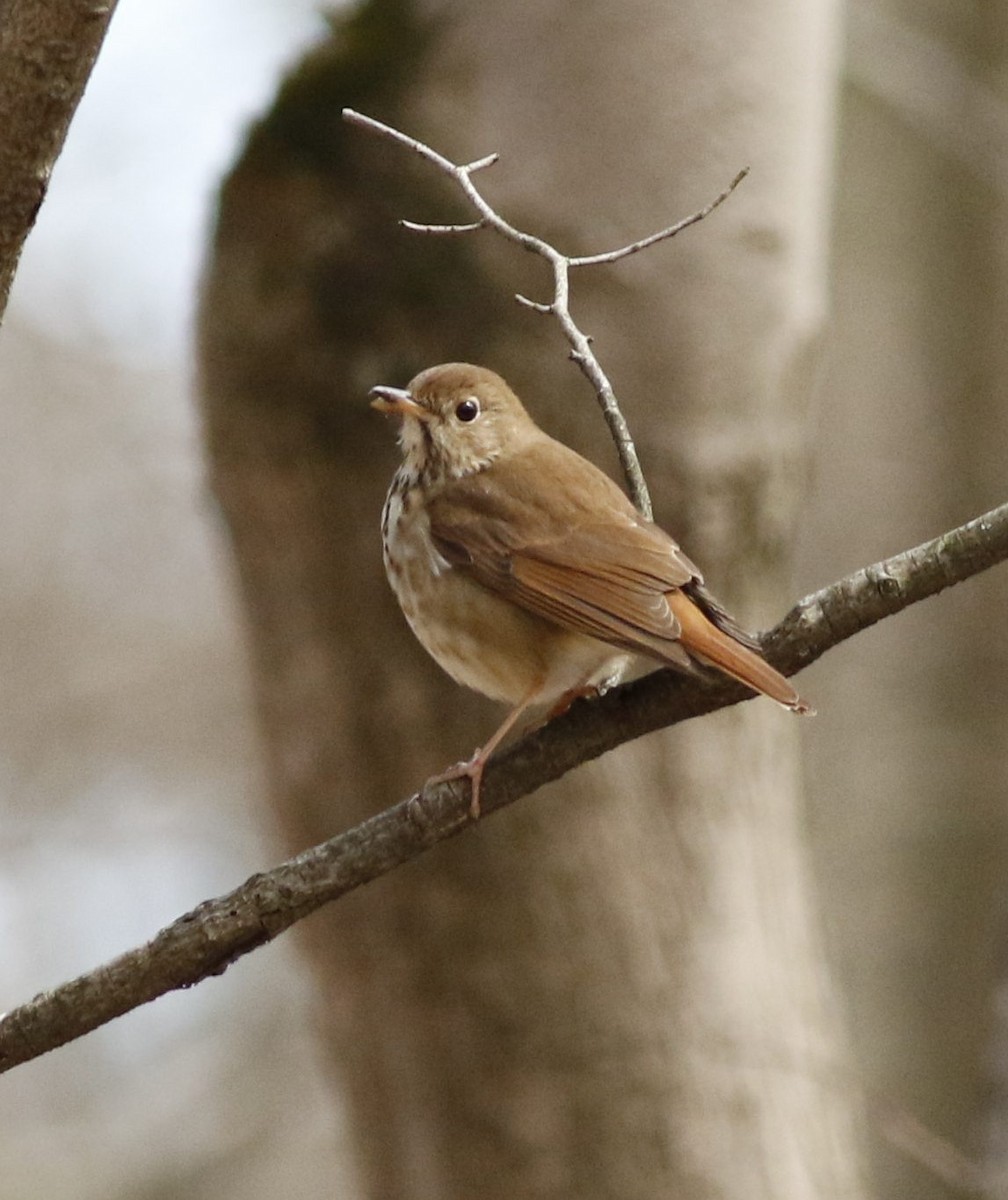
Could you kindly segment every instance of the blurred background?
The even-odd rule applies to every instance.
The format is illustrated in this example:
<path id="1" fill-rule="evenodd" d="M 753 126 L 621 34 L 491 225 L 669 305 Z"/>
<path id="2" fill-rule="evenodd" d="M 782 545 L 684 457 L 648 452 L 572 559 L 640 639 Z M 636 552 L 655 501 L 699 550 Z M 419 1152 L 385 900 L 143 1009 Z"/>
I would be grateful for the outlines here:
<path id="1" fill-rule="evenodd" d="M 206 487 L 192 385 L 192 318 L 215 189 L 252 116 L 268 102 L 285 65 L 324 30 L 314 2 L 155 3 L 121 5 L 22 260 L 0 340 L 2 560 L 0 788 L 0 1006 L 6 1008 L 149 937 L 177 915 L 275 859 L 262 792 L 240 620 L 224 533 Z M 305 974 L 288 941 L 206 987 L 171 998 L 5 1079 L 0 1087 L 0 1196 L 175 1196 L 328 1195 L 341 1176 L 335 1149 L 340 1116 L 315 1064 Z"/>
<path id="2" fill-rule="evenodd" d="M 227 530 L 209 486 L 194 379 L 194 311 L 219 183 L 289 68 L 327 33 L 317 5 L 300 0 L 122 1 L 22 261 L 0 339 L 0 512 L 0 679 L 0 1009 L 92 967 L 299 845 L 298 821 L 270 804 L 245 637 L 263 618 L 243 604 Z M 1005 501 L 1008 280 L 1008 11 L 962 0 L 855 0 L 815 6 L 820 26 L 812 68 L 829 76 L 819 97 L 824 205 L 807 218 L 796 195 L 796 238 L 828 283 L 828 315 L 817 337 L 789 590 L 794 598 Z M 1008 664 L 1003 567 L 845 643 L 810 670 L 804 688 L 822 715 L 804 730 L 804 830 L 832 1000 L 853 1053 L 849 1071 L 824 1054 L 824 1083 L 858 1109 L 870 1165 L 866 1196 L 1002 1195 L 1008 1160 L 1005 957 Z M 360 1184 L 342 1092 L 318 1043 L 320 992 L 296 938 L 284 938 L 187 994 L 170 996 L 0 1081 L 0 1197 L 378 1196 Z M 595 250 L 646 233 L 702 203 L 732 176 L 709 170 L 678 213 L 655 208 L 650 227 L 614 230 L 608 210 L 588 203 L 581 227 Z M 464 158 L 502 147 L 534 175 L 565 116 L 545 105 L 524 140 L 444 146 Z M 719 164 L 749 150 L 715 103 L 690 126 L 656 125 L 672 142 L 733 141 L 710 152 Z M 911 1111 L 965 1158 L 926 1162 L 924 1140 L 897 1150 L 887 1132 L 890 1111 Z M 605 5 L 591 11 L 599 71 L 608 54 Z M 674 270 L 679 243 L 639 269 L 646 276 Z M 410 355 L 399 350 L 372 365 L 401 371 Z M 564 1195 L 556 1182 L 542 1182 L 522 1194 Z M 515 86 L 514 111 L 536 102 Z M 826 1185 L 806 1195 L 856 1194 Z M 738 19 L 724 3 L 717 21 Z"/>

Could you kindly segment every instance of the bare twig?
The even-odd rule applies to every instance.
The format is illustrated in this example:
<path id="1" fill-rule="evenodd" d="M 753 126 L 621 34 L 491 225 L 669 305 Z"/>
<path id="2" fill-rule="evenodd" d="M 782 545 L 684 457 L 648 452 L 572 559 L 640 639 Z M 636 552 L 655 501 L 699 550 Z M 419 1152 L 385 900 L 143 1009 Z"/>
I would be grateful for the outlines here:
<path id="1" fill-rule="evenodd" d="M 964 1195 L 993 1196 L 999 1194 L 995 1187 L 1004 1180 L 1004 1169 L 996 1164 L 988 1164 L 973 1160 L 947 1139 L 940 1136 L 907 1110 L 877 1096 L 870 1103 L 881 1134 L 893 1146 L 955 1191 Z"/>
<path id="2" fill-rule="evenodd" d="M 470 233 L 482 228 L 484 224 L 482 221 L 458 224 L 428 224 L 415 222 L 402 218 L 399 222 L 400 226 L 412 232 L 436 235 L 447 235 L 451 236 Z"/>
<path id="3" fill-rule="evenodd" d="M 468 785 L 454 781 L 429 785 L 414 796 L 265 873 L 255 875 L 231 893 L 204 903 L 160 932 L 150 942 L 11 1011 L 0 1020 L 0 1072 L 68 1042 L 161 995 L 224 971 L 230 964 L 323 905 L 384 874 L 470 825 Z M 1008 503 L 946 534 L 860 571 L 802 600 L 763 641 L 771 662 L 791 674 L 855 633 L 917 602 L 1008 559 Z M 691 678 L 664 669 L 593 701 L 576 703 L 567 713 L 490 762 L 482 784 L 482 811 L 487 816 L 584 762 L 648 732 L 750 698 L 748 690 L 732 681 Z"/>
<path id="4" fill-rule="evenodd" d="M 24 0 L 0 6 L 0 314 L 1 318 L 24 240 L 33 225 L 48 186 L 49 177 L 115 8 L 115 0 Z"/>
<path id="5" fill-rule="evenodd" d="M 473 173 L 497 162 L 499 157 L 494 154 L 468 164 L 455 164 L 422 142 L 381 122 L 350 109 L 343 109 L 343 116 L 346 121 L 399 144 L 419 155 L 455 181 L 480 215 L 480 220 L 466 225 L 443 225 L 401 221 L 404 227 L 416 232 L 444 235 L 466 233 L 487 227 L 549 262 L 553 272 L 554 292 L 551 302 L 543 303 L 518 295 L 517 300 L 534 311 L 555 316 L 571 348 L 570 356 L 592 384 L 613 438 L 633 501 L 641 513 L 649 519 L 653 516 L 651 499 L 633 440 L 611 384 L 592 350 L 590 337 L 583 333 L 572 318 L 569 307 L 569 268 L 612 263 L 669 238 L 706 217 L 731 194 L 748 172 L 744 169 L 721 194 L 701 210 L 663 230 L 619 249 L 595 255 L 575 257 L 565 255 L 540 238 L 519 230 L 503 219 L 485 199 L 472 182 Z"/>
<path id="6" fill-rule="evenodd" d="M 672 237 L 708 216 L 729 197 L 749 173 L 749 167 L 744 167 L 724 190 L 703 208 L 669 227 L 619 249 L 594 255 L 570 258 L 567 264 L 571 267 L 589 266 L 613 263 Z"/>

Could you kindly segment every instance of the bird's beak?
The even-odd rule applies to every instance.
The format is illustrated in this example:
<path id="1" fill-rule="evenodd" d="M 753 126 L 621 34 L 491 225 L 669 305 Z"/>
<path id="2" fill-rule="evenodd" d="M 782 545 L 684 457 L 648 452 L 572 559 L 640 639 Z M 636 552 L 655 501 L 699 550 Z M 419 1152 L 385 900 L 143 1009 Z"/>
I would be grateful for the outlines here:
<path id="1" fill-rule="evenodd" d="M 373 397 L 370 406 L 381 413 L 408 417 L 425 422 L 431 419 L 431 413 L 415 401 L 408 390 L 384 386 L 377 386 L 370 389 L 369 395 Z"/>

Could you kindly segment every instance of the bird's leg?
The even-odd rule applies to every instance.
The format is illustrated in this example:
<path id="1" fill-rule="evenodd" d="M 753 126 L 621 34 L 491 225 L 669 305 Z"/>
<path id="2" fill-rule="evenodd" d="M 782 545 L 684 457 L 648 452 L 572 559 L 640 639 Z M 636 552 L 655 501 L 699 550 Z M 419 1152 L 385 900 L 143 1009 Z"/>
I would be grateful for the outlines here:
<path id="1" fill-rule="evenodd" d="M 470 814 L 475 821 L 480 815 L 480 791 L 483 772 L 492 754 L 514 726 L 523 713 L 534 703 L 542 688 L 542 680 L 537 683 L 509 713 L 502 723 L 490 738 L 482 747 L 477 749 L 469 760 L 460 762 L 443 772 L 429 778 L 428 784 L 468 777 L 471 782 Z"/>
<path id="2" fill-rule="evenodd" d="M 547 714 L 543 724 L 547 724 L 553 720 L 567 712 L 574 702 L 579 699 L 594 698 L 601 692 L 598 685 L 585 683 L 567 691 L 559 698 Z"/>
<path id="3" fill-rule="evenodd" d="M 563 715 L 579 699 L 593 699 L 605 694 L 609 690 L 623 680 L 628 659 L 611 664 L 607 675 L 599 679 L 597 669 L 588 674 L 577 684 L 563 693 L 549 710 L 543 722 L 544 725 Z"/>

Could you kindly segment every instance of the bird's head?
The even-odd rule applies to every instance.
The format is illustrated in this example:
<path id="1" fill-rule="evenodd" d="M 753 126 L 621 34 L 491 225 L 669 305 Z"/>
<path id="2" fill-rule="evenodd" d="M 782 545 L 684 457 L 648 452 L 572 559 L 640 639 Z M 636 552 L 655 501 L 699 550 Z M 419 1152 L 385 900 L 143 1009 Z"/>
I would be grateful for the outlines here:
<path id="1" fill-rule="evenodd" d="M 372 405 L 377 411 L 402 417 L 400 440 L 405 462 L 419 474 L 456 478 L 477 472 L 517 449 L 537 429 L 518 398 L 501 377 L 488 369 L 464 363 L 448 363 L 429 368 L 416 376 L 405 389 L 378 386 L 371 389 Z"/>

